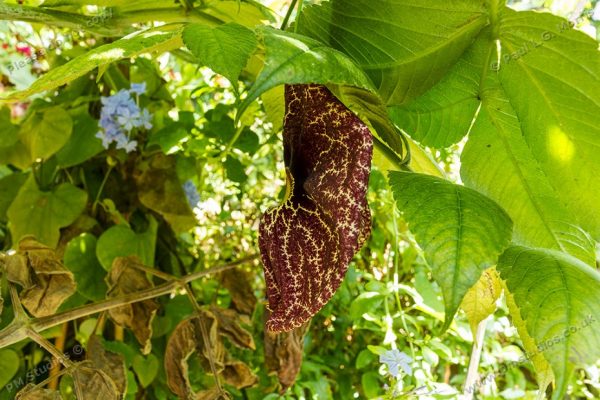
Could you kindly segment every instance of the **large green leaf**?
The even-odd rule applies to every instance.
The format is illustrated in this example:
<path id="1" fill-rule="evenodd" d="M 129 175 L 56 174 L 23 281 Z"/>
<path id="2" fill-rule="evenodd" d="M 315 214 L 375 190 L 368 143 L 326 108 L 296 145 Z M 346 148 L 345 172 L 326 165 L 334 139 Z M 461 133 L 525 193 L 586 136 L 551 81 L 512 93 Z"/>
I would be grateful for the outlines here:
<path id="1" fill-rule="evenodd" d="M 4 388 L 6 385 L 11 383 L 11 380 L 19 370 L 20 364 L 20 359 L 19 355 L 15 350 L 9 349 L 2 349 L 0 352 L 0 388 Z M 12 384 L 9 387 L 13 389 Z"/>
<path id="2" fill-rule="evenodd" d="M 400 172 L 390 172 L 390 182 L 398 208 L 402 211 L 411 231 L 424 252 L 427 261 L 432 269 L 433 276 L 442 289 L 445 303 L 445 329 L 450 325 L 455 313 L 467 291 L 477 282 L 485 269 L 495 264 L 498 256 L 509 243 L 512 232 L 512 222 L 506 213 L 494 202 L 474 190 L 428 175 Z"/>
<path id="3" fill-rule="evenodd" d="M 101 140 L 94 136 L 98 131 L 98 121 L 94 119 L 86 112 L 76 116 L 73 121 L 73 132 L 69 140 L 56 155 L 57 160 L 59 165 L 64 168 L 73 166 L 81 163 L 96 155 L 104 150 Z"/>
<path id="4" fill-rule="evenodd" d="M 12 239 L 15 244 L 25 235 L 32 235 L 41 243 L 53 248 L 57 245 L 60 234 L 59 230 L 74 222 L 84 209 L 87 201 L 87 193 L 69 183 L 64 183 L 49 191 L 41 191 L 38 187 L 34 177 L 30 176 L 28 180 L 24 183 L 7 212 Z"/>
<path id="5" fill-rule="evenodd" d="M 486 25 L 488 18 L 483 1 L 463 0 L 450 0 L 442 3 L 436 0 L 384 0 L 380 1 L 364 0 L 334 0 L 305 8 L 299 19 L 298 32 L 315 38 L 347 54 L 365 70 L 376 84 L 383 99 L 389 105 L 400 105 L 420 95 L 440 80 L 477 36 L 478 32 Z"/>
<path id="6" fill-rule="evenodd" d="M 285 32 L 267 27 L 258 28 L 259 35 L 262 39 L 266 52 L 263 68 L 248 93 L 240 108 L 240 114 L 256 99 L 263 93 L 277 86 L 284 84 L 317 83 L 322 84 L 336 84 L 353 86 L 371 91 L 375 90 L 369 78 L 345 55 L 315 40 L 301 35 Z"/>
<path id="7" fill-rule="evenodd" d="M 499 75 L 501 83 L 519 119 L 523 137 L 553 187 L 558 198 L 572 210 L 579 223 L 596 238 L 600 238 L 600 203 L 597 196 L 600 191 L 600 123 L 600 54 L 597 42 L 581 32 L 572 29 L 567 21 L 551 15 L 531 12 L 515 12 L 506 8 L 501 19 L 500 38 L 502 49 Z"/>
<path id="8" fill-rule="evenodd" d="M 63 107 L 55 106 L 31 114 L 21 126 L 19 137 L 21 141 L 28 150 L 32 161 L 39 159 L 46 159 L 62 148 L 69 139 L 71 135 L 73 127 L 73 122 L 68 112 Z"/>
<path id="9" fill-rule="evenodd" d="M 560 202 L 547 177 L 537 162 L 534 154 L 525 141 L 521 129 L 520 122 L 505 94 L 494 77 L 490 77 L 481 108 L 461 157 L 461 176 L 466 185 L 473 187 L 496 201 L 508 212 L 515 224 L 514 240 L 518 243 L 535 247 L 544 247 L 565 251 L 590 264 L 595 262 L 594 244 L 590 237 L 575 224 L 575 218 Z"/>
<path id="10" fill-rule="evenodd" d="M 250 56 L 258 46 L 258 42 L 253 31 L 241 25 L 234 23 L 228 23 L 216 27 L 200 24 L 193 24 L 186 27 L 183 32 L 183 40 L 185 44 L 196 57 L 203 63 L 216 72 L 221 74 L 227 78 L 235 86 L 240 73 L 247 63 Z"/>
<path id="11" fill-rule="evenodd" d="M 123 225 L 116 225 L 110 228 L 103 233 L 98 240 L 96 248 L 96 254 L 103 268 L 108 271 L 111 270 L 114 259 L 118 257 L 125 257 L 134 255 L 139 257 L 140 261 L 145 265 L 153 265 L 155 252 L 156 238 L 158 224 L 154 218 L 150 217 L 149 225 L 146 231 L 141 233 L 137 233 L 127 226 Z"/>
<path id="12" fill-rule="evenodd" d="M 124 58 L 131 58 L 143 53 L 162 52 L 182 47 L 181 32 L 181 26 L 169 26 L 161 28 L 152 29 L 128 36 L 105 45 L 100 46 L 58 67 L 52 69 L 36 81 L 26 90 L 13 93 L 7 97 L 12 100 L 18 100 L 26 98 L 36 93 L 54 89 L 68 83 L 77 78 L 96 68 Z"/>
<path id="13" fill-rule="evenodd" d="M 105 282 L 106 272 L 102 267 L 99 262 L 96 255 L 96 247 L 97 241 L 96 237 L 88 233 L 85 233 L 73 239 L 67 244 L 64 255 L 64 264 L 74 275 L 77 285 L 77 291 L 88 300 L 97 301 L 104 299 L 108 288 Z"/>
<path id="14" fill-rule="evenodd" d="M 437 148 L 444 148 L 459 141 L 467 134 L 480 103 L 479 96 L 479 82 L 482 71 L 490 52 L 496 53 L 496 49 L 489 46 L 490 40 L 489 29 L 485 29 L 477 40 L 464 54 L 441 81 L 421 96 L 405 105 L 389 107 L 391 119 L 413 138 L 426 146 L 431 146 Z"/>
<path id="15" fill-rule="evenodd" d="M 596 319 L 600 313 L 600 274 L 594 269 L 577 259 L 564 253 L 545 249 L 537 249 L 515 246 L 506 250 L 499 260 L 498 269 L 514 299 L 529 334 L 535 341 L 538 350 L 551 365 L 557 381 L 557 386 L 552 399 L 562 399 L 575 366 L 595 363 L 600 357 L 600 330 Z"/>

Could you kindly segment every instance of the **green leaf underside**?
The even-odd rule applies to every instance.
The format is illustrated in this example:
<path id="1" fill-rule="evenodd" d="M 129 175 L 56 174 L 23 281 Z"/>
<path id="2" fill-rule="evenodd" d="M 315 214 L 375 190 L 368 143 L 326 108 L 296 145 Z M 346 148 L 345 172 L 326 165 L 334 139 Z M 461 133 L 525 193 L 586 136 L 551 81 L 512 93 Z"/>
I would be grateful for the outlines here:
<path id="1" fill-rule="evenodd" d="M 495 264 L 498 256 L 510 241 L 512 230 L 512 222 L 506 213 L 494 202 L 474 190 L 428 175 L 400 172 L 390 172 L 390 183 L 398 208 L 402 211 L 411 231 L 424 252 L 425 257 L 432 269 L 433 276 L 442 289 L 445 302 L 445 329 L 449 326 L 465 294 L 478 280 L 485 269 Z"/>
<path id="2" fill-rule="evenodd" d="M 513 327 L 517 328 L 519 336 L 522 341 L 525 352 L 525 358 L 531 361 L 535 369 L 538 386 L 541 393 L 545 393 L 546 388 L 554 381 L 554 374 L 551 366 L 545 358 L 543 353 L 537 351 L 537 346 L 534 339 L 528 333 L 525 321 L 522 319 L 520 311 L 514 300 L 514 296 L 509 291 L 504 281 L 501 282 L 504 289 L 506 297 L 506 303 L 510 313 Z"/>
<path id="3" fill-rule="evenodd" d="M 250 56 L 257 47 L 258 42 L 253 31 L 241 25 L 233 23 L 229 23 L 215 27 L 199 24 L 194 24 L 186 26 L 182 35 L 185 44 L 198 59 L 216 72 L 221 74 L 235 85 L 240 73 L 246 64 Z"/>
<path id="4" fill-rule="evenodd" d="M 375 90 L 369 78 L 345 55 L 313 39 L 267 27 L 258 28 L 258 33 L 262 38 L 266 51 L 264 66 L 240 107 L 238 112 L 241 116 L 251 102 L 270 89 L 283 84 L 307 83 L 334 84 L 353 86 L 374 92 Z"/>
<path id="5" fill-rule="evenodd" d="M 512 295 L 530 336 L 534 339 L 538 348 L 551 365 L 557 380 L 557 387 L 553 395 L 553 399 L 562 399 L 571 375 L 575 367 L 596 362 L 600 357 L 600 330 L 596 319 L 600 314 L 600 276 L 598 272 L 576 258 L 560 252 L 544 249 L 537 249 L 515 246 L 506 250 L 499 260 L 498 269 Z"/>
<path id="6" fill-rule="evenodd" d="M 62 65 L 51 70 L 33 83 L 28 89 L 13 93 L 7 97 L 11 100 L 21 100 L 40 92 L 51 90 L 68 83 L 96 68 L 124 58 L 134 57 L 140 54 L 158 51 L 165 51 L 181 47 L 181 28 L 175 29 L 172 26 L 170 30 L 162 30 L 156 29 L 148 30 L 132 36 L 125 37 L 108 44 L 100 46 Z"/>
<path id="7" fill-rule="evenodd" d="M 479 80 L 489 52 L 490 42 L 489 29 L 485 29 L 472 46 L 467 49 L 464 54 L 441 81 L 421 96 L 405 105 L 390 107 L 389 110 L 391 119 L 414 139 L 423 145 L 438 148 L 444 148 L 458 142 L 467 134 L 480 103 L 479 96 Z"/>
<path id="8" fill-rule="evenodd" d="M 439 81 L 472 42 L 487 22 L 487 16 L 482 1 L 454 0 L 441 3 L 435 0 L 374 2 L 369 0 L 333 0 L 317 6 L 306 7 L 298 21 L 299 33 L 318 39 L 347 54 L 366 70 L 379 89 L 380 94 L 387 105 L 400 105 L 420 95 Z"/>
<path id="9" fill-rule="evenodd" d="M 600 54 L 597 42 L 583 33 L 570 28 L 568 21 L 551 15 L 531 12 L 518 13 L 507 9 L 504 14 L 500 28 L 500 36 L 502 47 L 501 67 L 499 75 L 501 83 L 519 119 L 523 138 L 533 153 L 559 198 L 578 218 L 579 223 L 596 239 L 600 239 L 600 203 L 596 195 L 600 192 L 600 127 L 598 120 L 600 113 Z M 514 55 L 525 52 L 522 57 Z"/>
<path id="10" fill-rule="evenodd" d="M 87 201 L 87 193 L 69 183 L 64 183 L 58 186 L 51 191 L 44 192 L 39 189 L 32 175 L 23 185 L 7 212 L 13 242 L 17 243 L 24 235 L 32 235 L 41 243 L 53 248 L 57 245 L 60 233 L 60 228 L 65 227 L 74 222 L 84 209 Z"/>

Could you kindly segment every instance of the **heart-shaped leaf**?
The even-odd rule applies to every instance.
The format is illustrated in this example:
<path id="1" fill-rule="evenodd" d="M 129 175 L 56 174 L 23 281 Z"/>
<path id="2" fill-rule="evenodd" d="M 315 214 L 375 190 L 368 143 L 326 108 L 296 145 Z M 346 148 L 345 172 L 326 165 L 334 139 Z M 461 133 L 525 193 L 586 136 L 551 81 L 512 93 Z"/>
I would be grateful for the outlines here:
<path id="1" fill-rule="evenodd" d="M 479 279 L 484 270 L 495 264 L 497 258 L 510 241 L 512 233 L 512 223 L 508 215 L 494 202 L 474 190 L 432 176 L 403 172 L 390 172 L 390 182 L 398 208 L 402 211 L 411 231 L 424 252 L 427 261 L 432 269 L 433 276 L 442 289 L 445 303 L 445 330 L 449 326 L 465 294 Z"/>

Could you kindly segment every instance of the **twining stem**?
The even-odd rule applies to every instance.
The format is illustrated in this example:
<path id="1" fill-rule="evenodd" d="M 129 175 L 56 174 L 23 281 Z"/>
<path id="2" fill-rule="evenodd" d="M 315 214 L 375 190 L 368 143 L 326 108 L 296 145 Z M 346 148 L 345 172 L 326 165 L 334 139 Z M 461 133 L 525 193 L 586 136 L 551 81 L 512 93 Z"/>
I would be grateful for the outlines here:
<path id="1" fill-rule="evenodd" d="M 158 286 L 104 300 L 99 302 L 79 307 L 57 314 L 39 318 L 32 319 L 26 323 L 21 320 L 15 320 L 0 332 L 0 349 L 19 342 L 29 337 L 28 330 L 38 333 L 66 322 L 130 304 L 162 296 L 173 292 L 181 287 L 181 282 L 188 283 L 208 275 L 215 274 L 234 268 L 239 265 L 255 260 L 258 256 L 253 255 L 241 259 L 234 262 L 190 274 L 175 280 L 171 280 Z M 13 304 L 19 304 L 17 296 L 17 303 Z"/>
<path id="2" fill-rule="evenodd" d="M 42 347 L 47 351 L 53 356 L 61 362 L 65 368 L 69 368 L 74 366 L 73 362 L 72 362 L 60 351 L 51 343 L 37 332 L 29 328 L 24 331 L 28 337 Z"/>

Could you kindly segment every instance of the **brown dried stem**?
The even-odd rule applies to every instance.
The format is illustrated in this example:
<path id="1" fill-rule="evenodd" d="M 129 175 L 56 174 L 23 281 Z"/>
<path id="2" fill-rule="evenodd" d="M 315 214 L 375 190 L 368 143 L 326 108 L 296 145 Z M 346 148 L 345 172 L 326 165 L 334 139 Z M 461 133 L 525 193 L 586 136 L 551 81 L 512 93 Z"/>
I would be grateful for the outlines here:
<path id="1" fill-rule="evenodd" d="M 76 319 L 86 317 L 98 313 L 130 304 L 154 298 L 169 294 L 180 288 L 182 283 L 186 284 L 208 275 L 216 274 L 254 260 L 259 256 L 253 255 L 234 262 L 193 273 L 177 279 L 168 281 L 158 286 L 150 288 L 75 308 L 64 312 L 49 316 L 39 318 L 35 318 L 25 321 L 16 319 L 8 326 L 0 331 L 0 348 L 6 347 L 31 337 L 28 332 L 38 333 L 53 327 Z"/>

